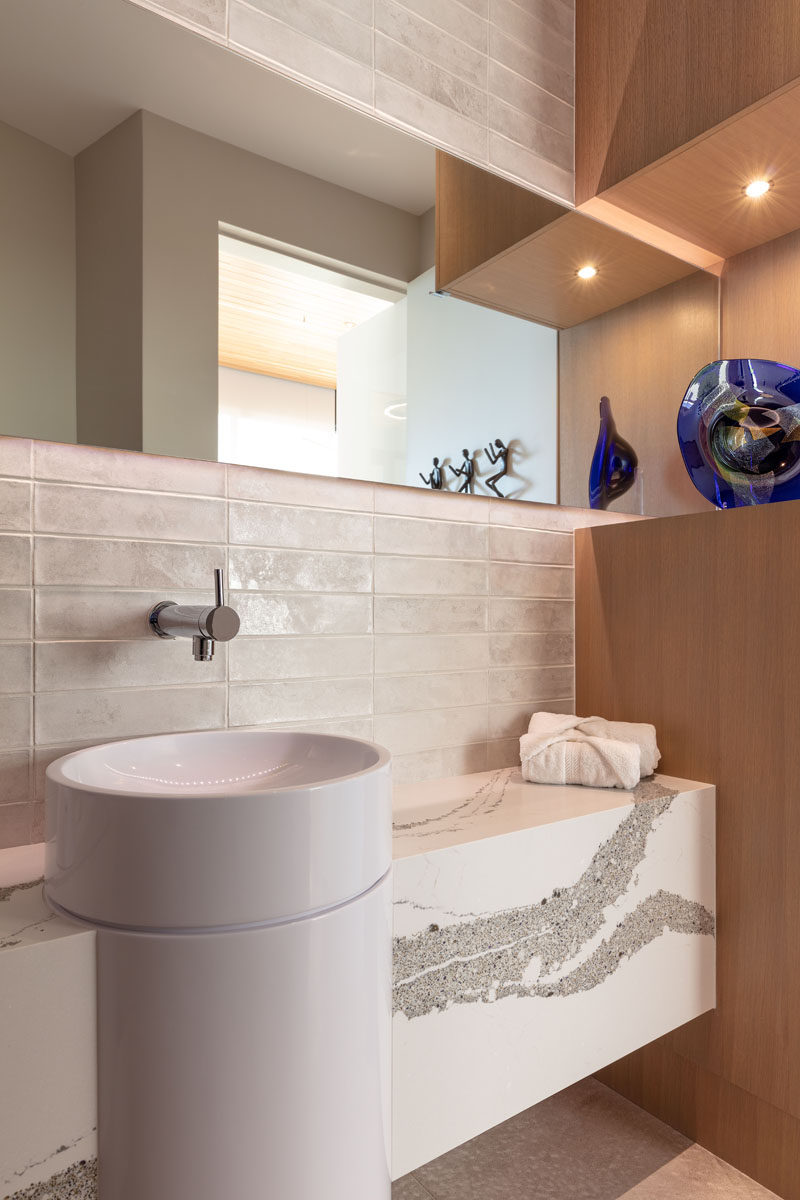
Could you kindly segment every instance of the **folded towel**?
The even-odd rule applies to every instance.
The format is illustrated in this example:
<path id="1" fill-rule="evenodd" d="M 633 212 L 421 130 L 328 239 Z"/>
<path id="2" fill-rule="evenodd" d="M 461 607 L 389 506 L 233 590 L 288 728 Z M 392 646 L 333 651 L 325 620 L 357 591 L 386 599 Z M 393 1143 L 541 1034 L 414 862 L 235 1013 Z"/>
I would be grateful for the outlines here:
<path id="1" fill-rule="evenodd" d="M 522 778 L 534 783 L 561 784 L 575 784 L 593 787 L 614 787 L 630 790 L 638 784 L 640 777 L 640 752 L 634 743 L 602 738 L 584 737 L 578 740 L 561 740 L 529 756 L 522 754 Z"/>
<path id="2" fill-rule="evenodd" d="M 532 715 L 528 733 L 519 740 L 523 777 L 533 782 L 566 783 L 631 788 L 643 777 L 653 773 L 660 757 L 656 741 L 655 729 L 652 725 L 608 721 L 598 717 L 582 718 L 576 715 L 539 712 Z"/>
<path id="3" fill-rule="evenodd" d="M 590 736 L 607 738 L 619 741 L 637 743 L 641 753 L 641 778 L 653 774 L 661 757 L 657 744 L 655 727 L 651 724 L 611 721 L 594 716 L 581 721 L 577 728 L 582 732 Z"/>

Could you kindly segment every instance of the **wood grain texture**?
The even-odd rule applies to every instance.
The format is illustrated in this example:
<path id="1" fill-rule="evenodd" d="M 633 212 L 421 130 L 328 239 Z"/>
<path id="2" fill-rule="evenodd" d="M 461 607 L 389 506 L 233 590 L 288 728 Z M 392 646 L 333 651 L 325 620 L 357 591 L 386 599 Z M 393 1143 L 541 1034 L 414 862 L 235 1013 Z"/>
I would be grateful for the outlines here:
<path id="1" fill-rule="evenodd" d="M 441 151 L 436 152 L 436 290 L 448 290 L 451 283 L 569 211 L 566 207 Z"/>
<path id="2" fill-rule="evenodd" d="M 799 1198 L 798 1167 L 800 1160 L 800 1121 L 677 1054 L 661 1039 L 599 1073 L 599 1079 L 739 1169 L 786 1200 Z"/>
<path id="3" fill-rule="evenodd" d="M 576 203 L 581 203 L 659 159 L 800 76 L 800 7 L 792 0 L 576 0 Z"/>
<path id="4" fill-rule="evenodd" d="M 718 279 L 701 271 L 588 322 L 563 330 L 559 336 L 560 503 L 575 506 L 587 504 L 589 469 L 597 435 L 599 397 L 608 395 L 619 433 L 633 445 L 639 460 L 642 490 L 634 488 L 613 505 L 614 512 L 638 513 L 641 494 L 645 514 L 661 516 L 708 510 L 710 506 L 693 486 L 682 462 L 675 430 L 678 407 L 691 379 L 702 366 L 718 357 Z"/>
<path id="5" fill-rule="evenodd" d="M 450 284 L 447 290 L 456 296 L 521 317 L 561 329 L 581 323 L 695 272 L 695 266 L 573 210 Z M 578 268 L 588 264 L 596 266 L 598 274 L 587 281 L 577 278 Z"/>
<path id="6" fill-rule="evenodd" d="M 800 227 L 800 142 L 796 136 L 800 120 L 800 87 L 794 86 L 723 124 L 680 151 L 603 192 L 603 199 L 725 259 Z M 743 188 L 753 179 L 767 179 L 773 185 L 768 195 L 752 201 L 744 195 Z"/>
<path id="7" fill-rule="evenodd" d="M 800 322 L 797 315 L 800 310 L 800 230 L 730 259 L 726 264 L 722 279 L 722 357 L 760 357 L 800 366 Z"/>
<path id="8" fill-rule="evenodd" d="M 795 1016 L 800 987 L 800 871 L 800 815 L 796 765 L 800 758 L 800 729 L 794 715 L 796 687 L 788 631 L 795 628 L 800 560 L 793 551 L 800 528 L 800 503 L 793 502 L 578 531 L 576 535 L 576 662 L 578 711 L 656 724 L 664 772 L 714 782 L 718 789 L 718 1009 L 612 1069 L 607 1081 L 783 1196 L 800 1199 L 800 1026 Z"/>

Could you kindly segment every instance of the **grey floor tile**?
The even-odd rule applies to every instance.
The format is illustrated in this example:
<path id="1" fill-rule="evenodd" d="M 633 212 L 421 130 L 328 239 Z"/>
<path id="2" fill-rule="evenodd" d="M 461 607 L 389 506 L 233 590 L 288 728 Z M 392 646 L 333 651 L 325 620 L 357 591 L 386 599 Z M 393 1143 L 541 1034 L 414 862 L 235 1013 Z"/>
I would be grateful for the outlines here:
<path id="1" fill-rule="evenodd" d="M 667 1200 L 767 1200 L 774 1195 L 592 1078 L 568 1089 L 417 1170 L 413 1175 L 436 1200 Z M 425 1200 L 412 1191 L 403 1196 L 403 1200 Z"/>
<path id="2" fill-rule="evenodd" d="M 392 1186 L 392 1200 L 431 1200 L 430 1193 L 418 1183 L 412 1175 L 407 1175 L 402 1178 L 394 1182 Z"/>

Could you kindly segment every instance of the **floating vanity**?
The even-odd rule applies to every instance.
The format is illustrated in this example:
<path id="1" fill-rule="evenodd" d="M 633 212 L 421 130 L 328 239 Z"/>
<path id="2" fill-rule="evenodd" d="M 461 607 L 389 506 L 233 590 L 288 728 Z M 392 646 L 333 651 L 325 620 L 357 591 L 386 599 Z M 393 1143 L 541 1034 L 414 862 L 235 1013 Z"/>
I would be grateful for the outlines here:
<path id="1" fill-rule="evenodd" d="M 630 791 L 525 784 L 518 769 L 503 770 L 394 788 L 393 1175 L 395 1179 L 711 1008 L 715 1005 L 715 787 L 659 775 Z"/>

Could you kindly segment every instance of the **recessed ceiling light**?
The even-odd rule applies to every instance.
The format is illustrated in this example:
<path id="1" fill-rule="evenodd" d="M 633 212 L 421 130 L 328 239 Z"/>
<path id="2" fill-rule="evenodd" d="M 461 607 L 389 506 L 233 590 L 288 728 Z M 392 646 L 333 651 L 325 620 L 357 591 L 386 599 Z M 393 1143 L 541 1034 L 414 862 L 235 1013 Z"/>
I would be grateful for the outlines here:
<path id="1" fill-rule="evenodd" d="M 591 279 L 597 275 L 597 268 L 591 265 L 586 265 L 577 270 L 577 276 L 582 279 Z"/>
<path id="2" fill-rule="evenodd" d="M 753 199 L 759 198 L 766 194 L 771 188 L 771 182 L 763 179 L 757 179 L 752 181 L 744 188 L 744 192 L 747 197 Z"/>

